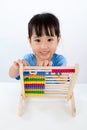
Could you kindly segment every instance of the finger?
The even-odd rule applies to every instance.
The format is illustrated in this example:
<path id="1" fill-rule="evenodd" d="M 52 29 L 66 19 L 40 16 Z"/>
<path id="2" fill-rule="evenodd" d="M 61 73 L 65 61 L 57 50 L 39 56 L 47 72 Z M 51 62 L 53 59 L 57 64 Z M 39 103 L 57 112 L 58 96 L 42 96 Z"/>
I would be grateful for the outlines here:
<path id="1" fill-rule="evenodd" d="M 29 66 L 29 63 L 26 61 L 21 61 L 23 62 L 23 66 Z"/>
<path id="2" fill-rule="evenodd" d="M 47 60 L 44 61 L 44 66 L 48 66 L 49 65 L 49 61 Z"/>
<path id="3" fill-rule="evenodd" d="M 42 61 L 40 62 L 39 62 L 38 66 L 43 66 L 44 64 L 44 62 Z"/>
<path id="4" fill-rule="evenodd" d="M 14 68 L 18 69 L 19 65 L 15 60 L 13 63 Z"/>
<path id="5" fill-rule="evenodd" d="M 23 64 L 23 61 L 19 59 L 17 61 L 18 64 Z"/>
<path id="6" fill-rule="evenodd" d="M 49 66 L 52 66 L 52 61 L 50 61 L 49 64 Z"/>

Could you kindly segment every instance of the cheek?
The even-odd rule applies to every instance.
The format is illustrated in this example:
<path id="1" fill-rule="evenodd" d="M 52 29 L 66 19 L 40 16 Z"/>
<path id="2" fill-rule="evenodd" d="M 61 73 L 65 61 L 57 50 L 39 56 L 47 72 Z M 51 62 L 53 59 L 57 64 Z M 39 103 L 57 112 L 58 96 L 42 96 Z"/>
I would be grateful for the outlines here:
<path id="1" fill-rule="evenodd" d="M 34 53 L 38 52 L 39 51 L 39 47 L 35 46 L 32 46 L 32 49 Z"/>
<path id="2" fill-rule="evenodd" d="M 57 48 L 57 44 L 56 46 L 55 44 L 51 46 L 50 49 L 52 52 L 55 52 Z"/>

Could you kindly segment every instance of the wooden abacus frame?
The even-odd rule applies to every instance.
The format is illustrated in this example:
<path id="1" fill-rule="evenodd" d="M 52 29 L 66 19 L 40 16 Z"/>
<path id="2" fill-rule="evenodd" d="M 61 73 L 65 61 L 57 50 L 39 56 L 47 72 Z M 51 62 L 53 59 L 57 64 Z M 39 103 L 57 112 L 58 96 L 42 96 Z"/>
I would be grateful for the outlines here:
<path id="1" fill-rule="evenodd" d="M 74 94 L 73 90 L 75 85 L 79 70 L 78 65 L 72 66 L 73 67 L 68 66 L 64 67 L 58 67 L 46 66 L 48 67 L 40 66 L 42 67 L 38 66 L 34 67 L 35 66 L 26 66 L 24 67 L 21 63 L 20 66 L 20 78 L 22 90 L 21 91 L 19 105 L 19 115 L 21 116 L 23 113 L 23 107 L 25 98 L 29 96 L 30 97 L 36 97 L 34 96 L 41 98 L 41 97 L 50 98 L 60 98 L 64 99 L 71 100 L 72 114 L 74 117 L 76 114 L 76 108 L 75 103 Z M 45 83 L 44 94 L 40 95 L 40 94 L 35 95 L 29 94 L 28 95 L 25 93 L 24 78 L 23 73 L 25 72 L 29 72 L 30 75 L 37 75 L 38 72 L 45 72 L 48 74 L 45 76 L 46 82 L 48 79 L 51 83 Z M 51 82 L 51 81 L 55 80 L 55 82 Z M 51 73 L 49 76 L 48 73 Z M 28 75 L 27 78 L 29 77 Z M 36 92 L 36 89 L 35 90 Z"/>

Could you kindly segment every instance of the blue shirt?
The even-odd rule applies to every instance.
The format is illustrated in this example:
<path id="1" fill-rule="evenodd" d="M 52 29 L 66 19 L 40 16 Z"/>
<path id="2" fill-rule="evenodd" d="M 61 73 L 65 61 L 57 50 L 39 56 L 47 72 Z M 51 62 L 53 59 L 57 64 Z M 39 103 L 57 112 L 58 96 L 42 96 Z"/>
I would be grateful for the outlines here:
<path id="1" fill-rule="evenodd" d="M 67 63 L 65 57 L 61 55 L 57 54 L 54 54 L 52 60 L 52 66 L 66 66 Z M 31 66 L 36 66 L 36 56 L 33 54 L 28 54 L 24 56 L 23 60 L 27 61 L 30 65 Z"/>
<path id="2" fill-rule="evenodd" d="M 52 66 L 66 66 L 67 64 L 66 58 L 62 55 L 56 54 L 56 52 L 53 56 L 52 61 Z M 28 54 L 24 56 L 22 60 L 24 60 L 28 62 L 30 66 L 36 66 L 36 56 L 32 53 L 30 54 Z M 16 79 L 20 79 L 20 76 L 17 76 Z"/>

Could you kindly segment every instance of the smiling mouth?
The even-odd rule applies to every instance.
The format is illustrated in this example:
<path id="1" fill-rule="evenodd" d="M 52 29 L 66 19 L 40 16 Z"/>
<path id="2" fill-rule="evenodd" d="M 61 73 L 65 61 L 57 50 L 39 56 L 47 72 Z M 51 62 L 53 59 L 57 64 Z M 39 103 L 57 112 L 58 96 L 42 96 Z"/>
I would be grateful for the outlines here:
<path id="1" fill-rule="evenodd" d="M 45 56 L 49 54 L 49 51 L 44 51 L 39 53 L 42 55 Z"/>

